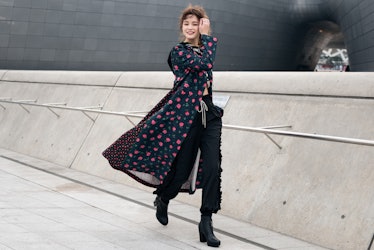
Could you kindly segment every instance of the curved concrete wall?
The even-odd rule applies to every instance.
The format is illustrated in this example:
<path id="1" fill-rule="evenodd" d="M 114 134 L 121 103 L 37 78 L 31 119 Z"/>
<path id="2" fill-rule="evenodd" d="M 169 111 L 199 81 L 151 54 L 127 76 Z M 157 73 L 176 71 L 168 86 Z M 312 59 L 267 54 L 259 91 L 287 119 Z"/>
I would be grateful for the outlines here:
<path id="1" fill-rule="evenodd" d="M 366 249 L 373 235 L 374 215 L 374 200 L 373 147 L 278 136 L 272 136 L 283 148 L 278 148 L 263 134 L 223 129 L 223 213 L 254 224 L 334 249 Z M 331 135 L 374 140 L 374 92 L 373 73 L 279 73 L 241 72 L 233 73 L 215 72 L 216 95 L 230 96 L 223 122 L 227 124 L 257 127 L 276 125 L 292 125 L 293 131 Z M 2 104 L 5 108 L 0 107 L 0 147 L 12 150 L 127 184 L 153 191 L 133 181 L 123 173 L 112 170 L 100 152 L 132 126 L 124 117 L 105 115 L 92 115 L 93 121 L 78 111 L 56 110 L 58 117 L 46 108 L 28 107 L 29 113 L 16 104 Z M 170 72 L 103 72 L 25 71 L 0 71 L 0 97 L 11 97 L 15 100 L 36 99 L 38 103 L 66 102 L 70 106 L 87 106 L 104 105 L 104 110 L 121 111 L 147 111 L 165 95 L 174 80 Z M 177 199 L 199 206 L 199 192 L 193 196 L 182 194 Z"/>
<path id="2" fill-rule="evenodd" d="M 23 1 L 8 0 L 0 2 L 0 68 L 15 69 L 98 70 L 167 70 L 166 58 L 172 46 L 177 42 L 178 34 L 177 20 L 180 12 L 188 3 L 184 1 L 154 0 L 141 1 L 131 0 L 82 0 L 78 1 L 64 0 L 43 0 Z M 374 71 L 374 48 L 372 39 L 374 32 L 374 5 L 372 0 L 310 0 L 306 1 L 294 0 L 253 0 L 249 1 L 237 0 L 190 0 L 194 4 L 202 4 L 206 9 L 212 21 L 213 32 L 220 40 L 217 56 L 216 70 L 313 70 L 324 46 L 341 31 L 343 35 L 340 39 L 340 46 L 347 47 L 352 71 Z"/>

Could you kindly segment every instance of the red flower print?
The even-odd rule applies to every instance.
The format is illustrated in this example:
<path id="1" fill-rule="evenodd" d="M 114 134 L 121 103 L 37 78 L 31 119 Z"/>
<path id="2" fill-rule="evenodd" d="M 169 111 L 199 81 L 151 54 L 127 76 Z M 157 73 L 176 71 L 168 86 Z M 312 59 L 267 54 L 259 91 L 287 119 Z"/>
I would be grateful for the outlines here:
<path id="1" fill-rule="evenodd" d="M 157 124 L 156 123 L 156 121 L 152 120 L 151 123 L 153 125 Z"/>
<path id="2" fill-rule="evenodd" d="M 180 127 L 183 127 L 184 125 L 183 121 L 182 123 L 181 121 L 179 124 Z"/>
<path id="3" fill-rule="evenodd" d="M 167 134 L 167 130 L 165 128 L 162 132 L 163 134 Z"/>
<path id="4" fill-rule="evenodd" d="M 181 144 L 181 140 L 179 138 L 176 142 L 178 145 Z"/>
<path id="5" fill-rule="evenodd" d="M 159 114 L 158 116 L 157 114 L 157 118 L 160 119 L 163 117 Z"/>
<path id="6" fill-rule="evenodd" d="M 176 70 L 178 70 L 179 69 L 177 65 L 175 65 L 174 68 Z"/>
<path id="7" fill-rule="evenodd" d="M 153 149 L 154 151 L 158 151 L 158 147 L 154 147 Z"/>
<path id="8" fill-rule="evenodd" d="M 147 134 L 143 134 L 142 136 L 145 140 L 147 138 Z"/>
<path id="9" fill-rule="evenodd" d="M 163 138 L 162 137 L 162 135 L 160 134 L 156 137 L 159 139 Z"/>
<path id="10" fill-rule="evenodd" d="M 169 99 L 168 104 L 173 104 L 173 102 L 174 101 L 170 100 Z"/>
<path id="11" fill-rule="evenodd" d="M 190 114 L 189 111 L 186 111 L 185 114 L 187 116 L 191 115 Z"/>
<path id="12" fill-rule="evenodd" d="M 212 65 L 212 64 L 208 63 L 210 64 L 207 65 L 210 70 L 213 66 Z"/>
<path id="13" fill-rule="evenodd" d="M 188 83 L 184 83 L 184 87 L 187 88 L 189 88 L 189 84 Z"/>
<path id="14" fill-rule="evenodd" d="M 159 142 L 159 146 L 163 147 L 161 146 L 163 146 L 163 142 Z"/>
<path id="15" fill-rule="evenodd" d="M 178 103 L 176 106 L 179 110 L 181 108 L 181 104 Z"/>
<path id="16" fill-rule="evenodd" d="M 166 142 L 170 142 L 172 140 L 170 138 L 166 138 L 165 140 Z"/>
<path id="17" fill-rule="evenodd" d="M 150 156 L 152 154 L 150 152 L 146 152 L 146 156 Z"/>
<path id="18" fill-rule="evenodd" d="M 212 42 L 208 42 L 208 46 L 211 47 L 213 46 L 213 43 Z"/>
<path id="19" fill-rule="evenodd" d="M 178 55 L 179 53 L 179 56 L 182 56 L 183 55 L 183 51 L 179 51 Z"/>

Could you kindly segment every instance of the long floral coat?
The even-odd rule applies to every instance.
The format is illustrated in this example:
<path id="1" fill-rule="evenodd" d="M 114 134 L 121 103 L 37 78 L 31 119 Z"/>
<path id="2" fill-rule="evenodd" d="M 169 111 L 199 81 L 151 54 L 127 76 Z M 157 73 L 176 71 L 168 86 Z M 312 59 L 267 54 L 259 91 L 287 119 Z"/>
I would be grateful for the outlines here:
<path id="1" fill-rule="evenodd" d="M 138 181 L 147 186 L 156 187 L 162 183 L 171 168 L 173 161 L 177 155 L 185 138 L 189 132 L 191 125 L 200 108 L 200 102 L 202 98 L 204 89 L 209 81 L 212 82 L 212 70 L 216 53 L 217 39 L 207 35 L 201 35 L 202 46 L 200 48 L 200 53 L 196 53 L 191 45 L 184 43 L 180 43 L 171 50 L 169 58 L 169 64 L 175 76 L 174 86 L 158 104 L 133 128 L 124 134 L 103 152 L 103 156 L 107 159 L 113 168 L 124 172 Z M 188 189 L 200 188 L 199 183 L 201 180 L 201 160 L 197 176 L 196 187 L 191 187 Z M 212 94 L 211 83 L 208 91 Z M 190 191 L 185 188 L 180 191 Z"/>

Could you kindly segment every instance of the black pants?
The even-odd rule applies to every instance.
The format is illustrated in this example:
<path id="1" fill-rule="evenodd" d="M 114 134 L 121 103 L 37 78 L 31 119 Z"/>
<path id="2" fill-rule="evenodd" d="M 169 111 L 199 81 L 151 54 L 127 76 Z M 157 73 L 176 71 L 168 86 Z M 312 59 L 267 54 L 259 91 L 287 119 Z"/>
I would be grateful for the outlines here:
<path id="1" fill-rule="evenodd" d="M 208 107 L 206 114 L 206 129 L 202 124 L 202 116 L 198 113 L 192 125 L 189 133 L 184 141 L 178 154 L 174 161 L 170 171 L 166 177 L 162 185 L 159 186 L 155 192 L 166 202 L 176 197 L 182 186 L 188 179 L 194 164 L 199 147 L 203 161 L 202 182 L 202 202 L 200 210 L 202 214 L 216 213 L 220 209 L 221 197 L 221 192 L 220 188 L 221 180 L 221 153 L 220 148 L 222 123 L 221 116 L 214 112 L 214 107 L 212 101 L 204 97 Z"/>

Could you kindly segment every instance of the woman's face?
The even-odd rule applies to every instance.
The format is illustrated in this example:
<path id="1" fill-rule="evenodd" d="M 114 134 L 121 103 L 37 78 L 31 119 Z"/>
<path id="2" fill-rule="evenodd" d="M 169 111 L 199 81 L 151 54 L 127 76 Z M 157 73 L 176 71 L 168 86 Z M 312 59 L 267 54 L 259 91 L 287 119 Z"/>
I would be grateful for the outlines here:
<path id="1" fill-rule="evenodd" d="M 198 43 L 198 40 L 200 36 L 199 29 L 199 19 L 194 15 L 189 15 L 184 21 L 183 19 L 182 32 L 186 39 L 185 41 L 190 43 L 194 44 Z"/>

